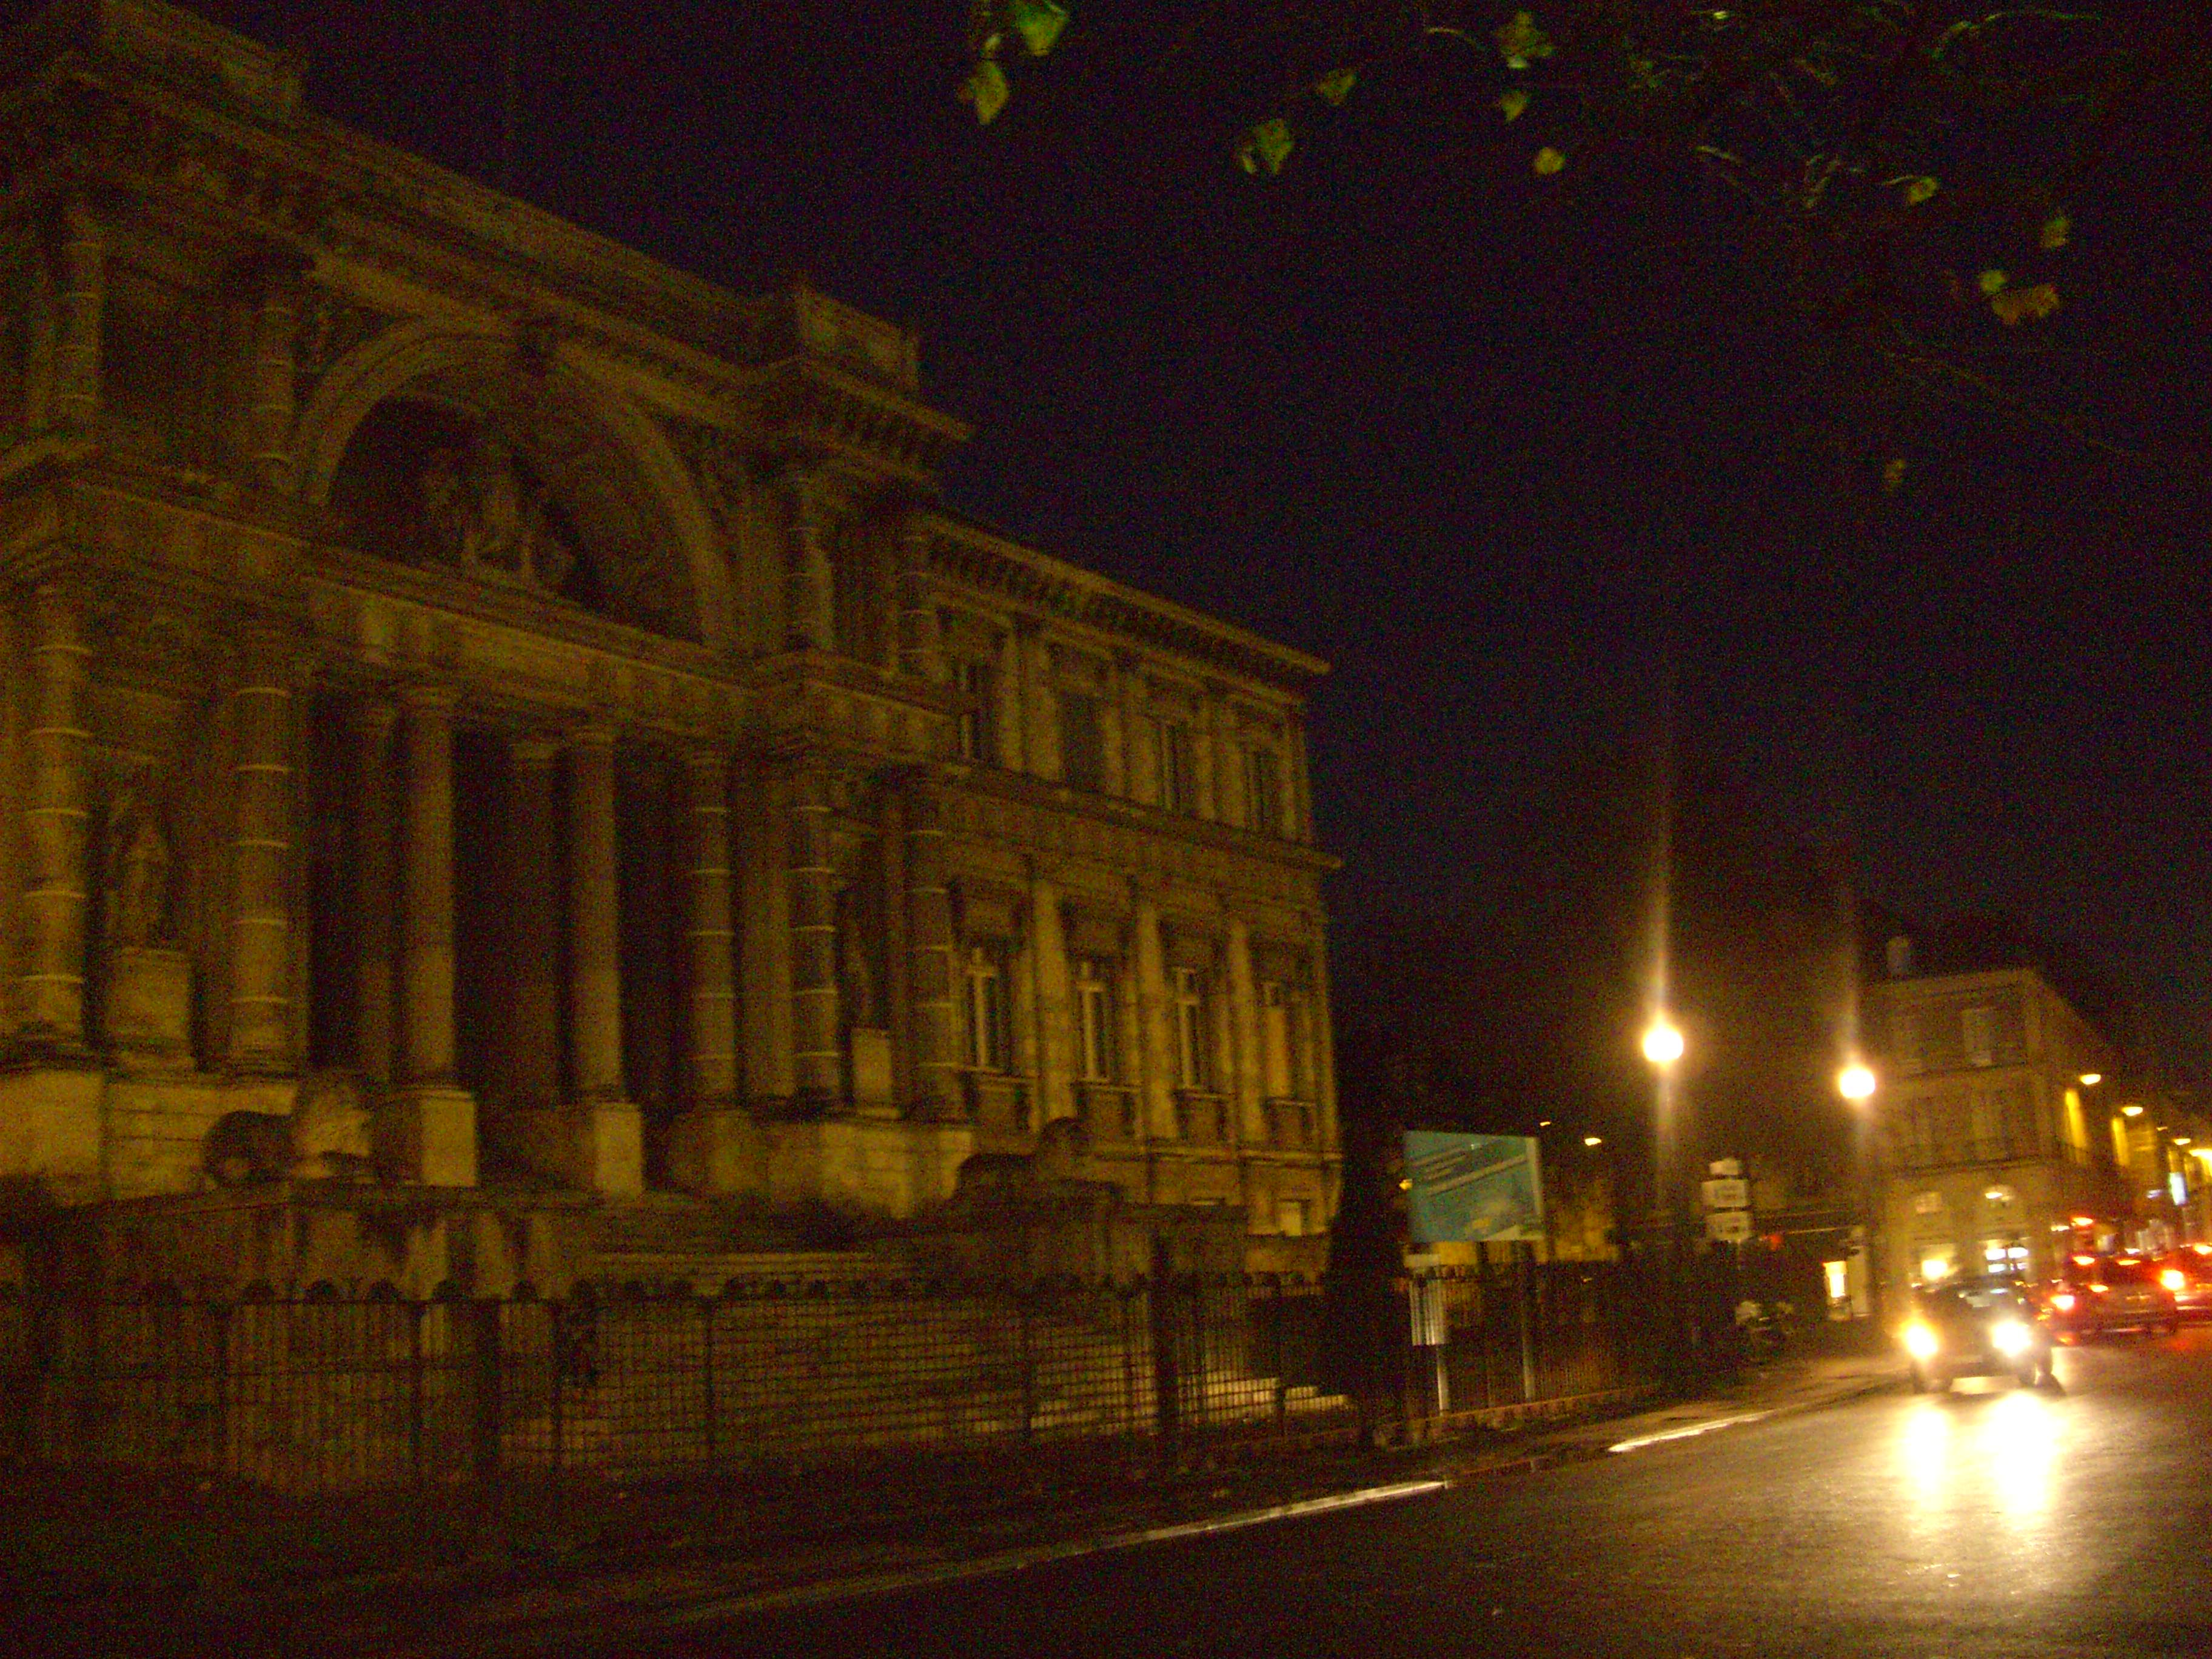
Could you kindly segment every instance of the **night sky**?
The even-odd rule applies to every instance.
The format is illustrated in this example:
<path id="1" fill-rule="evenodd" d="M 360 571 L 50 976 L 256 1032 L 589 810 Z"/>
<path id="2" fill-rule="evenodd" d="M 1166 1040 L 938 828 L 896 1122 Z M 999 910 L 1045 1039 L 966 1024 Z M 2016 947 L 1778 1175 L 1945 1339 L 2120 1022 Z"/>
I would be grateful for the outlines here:
<path id="1" fill-rule="evenodd" d="M 743 288 L 797 267 L 830 292 L 921 329 L 928 395 L 979 428 L 946 480 L 952 505 L 1056 553 L 1316 652 L 1335 665 L 1315 705 L 1312 750 L 1324 839 L 1346 861 L 1331 897 L 1352 997 L 1372 942 L 1408 925 L 1458 921 L 1511 948 L 1545 921 L 1540 896 L 1575 827 L 1559 780 L 1641 773 L 1673 660 L 1678 750 L 1731 781 L 1782 835 L 1850 848 L 1869 896 L 1910 915 L 1999 911 L 2079 945 L 2161 994 L 2188 1038 L 2212 1030 L 2205 812 L 2212 728 L 2206 619 L 2207 168 L 2147 130 L 2115 179 L 2076 202 L 2068 307 L 2042 333 L 2060 404 L 2197 458 L 2153 461 L 2094 453 L 2033 424 L 1936 410 L 1900 438 L 1907 487 L 1886 499 L 1834 465 L 1839 404 L 1808 340 L 1723 214 L 1691 186 L 1658 195 L 1528 174 L 1526 151 L 1432 85 L 1367 86 L 1264 185 L 1229 164 L 1239 111 L 1194 105 L 1170 76 L 1143 73 L 1095 0 L 988 131 L 950 94 L 960 70 L 960 3 L 587 5 L 528 0 L 517 193 L 678 266 Z M 201 7 L 221 22 L 308 52 L 310 98 L 325 112 L 488 180 L 500 173 L 497 3 L 295 1 Z"/>

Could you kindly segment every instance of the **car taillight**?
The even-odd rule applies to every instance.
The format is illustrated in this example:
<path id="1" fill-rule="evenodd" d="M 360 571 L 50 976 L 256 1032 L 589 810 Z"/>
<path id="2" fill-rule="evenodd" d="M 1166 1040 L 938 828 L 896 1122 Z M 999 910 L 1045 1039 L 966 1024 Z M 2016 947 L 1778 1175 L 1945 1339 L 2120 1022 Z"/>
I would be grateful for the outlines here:
<path id="1" fill-rule="evenodd" d="M 2167 1269 L 2160 1273 L 2160 1283 L 2167 1290 L 2177 1292 L 2185 1288 L 2186 1282 L 2185 1277 L 2179 1270 Z"/>
<path id="2" fill-rule="evenodd" d="M 2058 1292 L 2051 1297 L 2052 1305 L 2061 1311 L 2070 1311 L 2076 1304 L 2077 1297 L 2071 1292 Z"/>
<path id="3" fill-rule="evenodd" d="M 2094 1281 L 2087 1287 L 2093 1292 L 2098 1294 L 2104 1294 L 2108 1292 L 2110 1288 L 2106 1283 Z"/>

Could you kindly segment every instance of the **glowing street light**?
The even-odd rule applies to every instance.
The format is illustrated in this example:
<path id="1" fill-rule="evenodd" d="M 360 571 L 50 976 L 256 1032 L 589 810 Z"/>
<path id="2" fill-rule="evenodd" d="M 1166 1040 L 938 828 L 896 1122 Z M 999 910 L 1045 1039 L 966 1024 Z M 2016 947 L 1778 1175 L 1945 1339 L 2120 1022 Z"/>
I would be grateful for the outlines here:
<path id="1" fill-rule="evenodd" d="M 1641 1042 L 1642 1053 L 1648 1062 L 1662 1068 L 1669 1066 L 1682 1057 L 1686 1046 L 1682 1033 L 1662 1015 L 1656 1017 L 1643 1036 Z"/>
<path id="2" fill-rule="evenodd" d="M 2142 1115 L 2144 1109 L 2138 1103 L 2130 1103 L 2123 1106 L 2121 1109 L 2124 1116 L 2130 1118 L 2138 1117 Z"/>
<path id="3" fill-rule="evenodd" d="M 1602 1144 L 1602 1138 L 1595 1134 L 1584 1136 L 1583 1144 L 1586 1148 L 1594 1148 Z"/>
<path id="4" fill-rule="evenodd" d="M 1863 1102 L 1873 1095 L 1876 1088 L 1876 1079 L 1872 1070 L 1863 1063 L 1854 1061 L 1844 1066 L 1838 1074 L 1837 1085 L 1838 1091 L 1844 1099 L 1855 1103 Z"/>
<path id="5" fill-rule="evenodd" d="M 2079 1081 L 2083 1086 L 2095 1086 L 2103 1081 L 2102 1073 L 2095 1072 L 2087 1072 L 2080 1075 Z"/>

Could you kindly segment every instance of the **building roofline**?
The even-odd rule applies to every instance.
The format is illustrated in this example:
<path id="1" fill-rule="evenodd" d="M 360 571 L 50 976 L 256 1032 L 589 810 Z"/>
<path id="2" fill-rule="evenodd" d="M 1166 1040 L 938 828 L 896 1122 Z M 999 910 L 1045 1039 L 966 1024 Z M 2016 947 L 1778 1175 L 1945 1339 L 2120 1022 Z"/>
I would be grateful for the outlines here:
<path id="1" fill-rule="evenodd" d="M 1331 672 L 1327 660 L 1203 611 L 1146 592 L 1023 544 L 954 511 L 938 507 L 928 513 L 929 526 L 944 539 L 981 557 L 980 562 L 955 566 L 954 574 L 1050 613 L 1068 617 L 1108 631 L 1128 635 L 1300 693 Z"/>

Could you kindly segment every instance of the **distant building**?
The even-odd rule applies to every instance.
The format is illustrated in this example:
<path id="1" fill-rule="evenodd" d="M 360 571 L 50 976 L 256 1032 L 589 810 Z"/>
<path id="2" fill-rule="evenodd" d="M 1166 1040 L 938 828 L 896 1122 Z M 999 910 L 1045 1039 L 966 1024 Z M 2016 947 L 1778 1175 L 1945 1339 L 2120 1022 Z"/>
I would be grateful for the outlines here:
<path id="1" fill-rule="evenodd" d="M 13 183 L 0 258 L 0 1187 L 24 1215 L 88 1218 L 100 1273 L 495 1292 L 592 1272 L 596 1254 L 683 1237 L 708 1249 L 718 1216 L 783 1210 L 910 1220 L 946 1200 L 976 1154 L 1026 1155 L 1053 1131 L 1054 1170 L 1137 1206 L 1243 1218 L 1255 1266 L 1317 1267 L 1339 1170 L 1324 930 L 1304 730 L 1316 659 L 988 532 L 939 504 L 937 471 L 968 429 L 922 399 L 916 337 L 797 283 L 760 295 L 723 291 L 314 114 L 296 61 L 155 0 L 73 0 L 17 33 L 5 55 Z"/>
<path id="2" fill-rule="evenodd" d="M 1881 1225 L 1887 1278 L 1895 1285 L 1994 1270 L 2045 1276 L 2057 1254 L 2124 1241 L 2136 1218 L 2122 1151 L 2129 1121 L 2108 1083 L 2118 1060 L 2112 1046 L 2033 966 L 1916 976 L 1909 949 L 1895 949 L 1887 957 L 1892 976 L 1866 987 L 1864 1023 L 1881 1083 L 1875 1102 L 1881 1169 Z"/>

